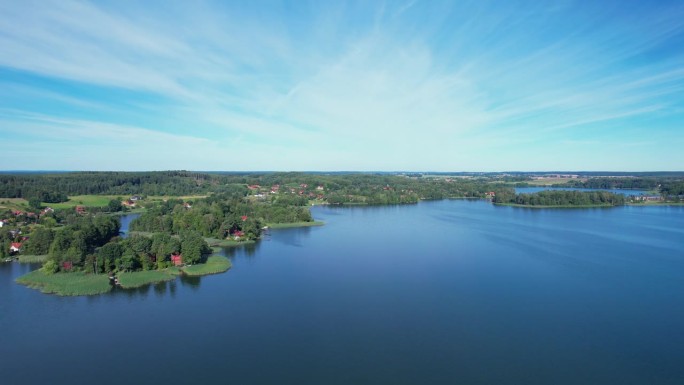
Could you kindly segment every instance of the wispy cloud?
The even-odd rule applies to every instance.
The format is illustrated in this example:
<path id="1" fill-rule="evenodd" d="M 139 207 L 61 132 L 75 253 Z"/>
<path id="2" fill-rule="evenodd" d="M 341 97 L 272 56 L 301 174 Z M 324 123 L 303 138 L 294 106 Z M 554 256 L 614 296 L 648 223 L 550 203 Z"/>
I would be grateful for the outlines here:
<path id="1" fill-rule="evenodd" d="M 147 156 L 138 142 L 148 141 L 189 154 L 182 169 L 538 169 L 543 159 L 529 158 L 529 152 L 544 153 L 577 142 L 641 143 L 634 138 L 640 132 L 668 134 L 681 129 L 684 88 L 684 52 L 675 48 L 684 43 L 684 7 L 677 4 L 628 8 L 616 3 L 584 5 L 531 3 L 524 6 L 483 2 L 439 2 L 304 4 L 236 7 L 218 2 L 178 3 L 48 2 L 25 1 L 0 3 L 0 70 L 8 75 L 0 77 L 0 137 L 4 140 L 42 136 L 71 149 L 59 138 L 74 137 L 81 147 L 114 145 L 140 149 L 135 168 L 176 168 L 161 156 Z M 620 157 L 619 146 L 607 145 L 605 154 L 567 154 L 563 168 L 586 168 L 584 156 L 598 168 L 607 157 Z M 35 159 L 29 168 L 46 168 L 36 148 L 25 142 L 23 159 Z M 648 168 L 676 168 L 681 166 L 660 162 Z M 623 160 L 626 168 L 634 166 L 633 155 Z M 219 149 L 247 158 L 225 156 Z M 673 145 L 653 140 L 668 149 Z"/>

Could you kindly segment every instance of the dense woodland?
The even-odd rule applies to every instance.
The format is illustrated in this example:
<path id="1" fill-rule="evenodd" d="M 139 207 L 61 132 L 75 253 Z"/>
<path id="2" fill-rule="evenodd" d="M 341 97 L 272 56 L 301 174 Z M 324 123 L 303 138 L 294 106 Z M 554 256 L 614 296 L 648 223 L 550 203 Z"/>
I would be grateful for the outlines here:
<path id="1" fill-rule="evenodd" d="M 625 204 L 625 197 L 621 194 L 616 194 L 605 191 L 566 191 L 560 190 L 544 191 L 528 194 L 515 194 L 514 190 L 510 189 L 506 189 L 495 192 L 497 193 L 492 202 L 500 204 L 512 204 L 530 206 L 594 206 L 605 205 L 616 206 Z"/>
<path id="2" fill-rule="evenodd" d="M 662 183 L 671 180 L 669 179 L 660 178 L 640 177 L 636 178 L 632 177 L 593 177 L 595 178 L 590 178 L 585 181 L 579 180 L 571 180 L 562 187 L 592 188 L 590 189 L 625 189 L 648 190 L 652 190 L 657 189 Z"/>
<path id="3" fill-rule="evenodd" d="M 267 202 L 244 197 L 239 193 L 233 195 L 225 193 L 190 202 L 174 199 L 149 204 L 145 212 L 131 224 L 130 230 L 142 232 L 125 239 L 119 237 L 119 221 L 112 213 L 122 209 L 115 200 L 102 209 L 90 208 L 85 214 L 73 209 L 54 210 L 36 215 L 23 214 L 15 215 L 9 211 L 3 213 L 7 217 L 12 217 L 12 231 L 9 225 L 0 229 L 1 258 L 8 257 L 9 246 L 14 242 L 21 242 L 23 255 L 49 255 L 42 269 L 49 274 L 61 271 L 83 271 L 97 273 L 161 269 L 171 266 L 171 256 L 175 254 L 182 255 L 183 264 L 195 264 L 201 262 L 204 256 L 211 251 L 205 239 L 228 239 L 235 242 L 259 239 L 264 223 L 277 223 L 309 222 L 313 220 L 307 207 L 296 205 L 302 202 L 298 197 Z"/>
<path id="4" fill-rule="evenodd" d="M 279 173 L 243 174 L 215 174 L 180 171 L 163 172 L 84 172 L 49 174 L 22 174 L 0 175 L 0 197 L 13 198 L 38 199 L 45 203 L 65 201 L 68 195 L 154 195 L 169 196 L 200 195 L 212 193 L 248 194 L 247 185 L 258 185 L 268 189 L 273 185 L 288 186 L 308 198 L 321 195 L 330 203 L 377 204 L 415 203 L 420 199 L 439 199 L 449 197 L 479 197 L 491 188 L 489 179 L 439 178 L 433 179 L 381 174 L 331 174 Z M 320 186 L 323 190 L 315 190 Z"/>
<path id="5" fill-rule="evenodd" d="M 167 172 L 81 172 L 50 174 L 22 174 L 0 175 L 0 197 L 7 198 L 22 198 L 29 199 L 37 197 L 46 198 L 41 201 L 50 203 L 66 201 L 66 195 L 85 195 L 89 194 L 102 195 L 186 195 L 206 193 L 218 182 L 219 176 L 182 171 L 169 171 Z"/>

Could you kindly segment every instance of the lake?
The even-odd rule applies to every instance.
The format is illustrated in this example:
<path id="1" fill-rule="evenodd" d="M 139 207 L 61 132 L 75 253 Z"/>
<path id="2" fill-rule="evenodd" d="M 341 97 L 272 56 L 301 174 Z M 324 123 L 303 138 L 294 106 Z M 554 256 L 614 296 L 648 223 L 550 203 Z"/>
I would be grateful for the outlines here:
<path id="1" fill-rule="evenodd" d="M 626 207 L 592 209 L 546 210 L 495 206 L 482 200 L 443 200 L 403 206 L 338 208 L 313 207 L 314 218 L 327 222 L 323 227 L 276 230 L 252 247 L 225 250 L 234 267 L 225 274 L 175 281 L 131 291 L 120 290 L 94 297 L 56 297 L 17 285 L 12 281 L 32 267 L 15 263 L 0 264 L 0 378 L 3 384 L 116 384 L 139 383 L 172 384 L 208 383 L 273 384 L 684 384 L 684 206 Z"/>

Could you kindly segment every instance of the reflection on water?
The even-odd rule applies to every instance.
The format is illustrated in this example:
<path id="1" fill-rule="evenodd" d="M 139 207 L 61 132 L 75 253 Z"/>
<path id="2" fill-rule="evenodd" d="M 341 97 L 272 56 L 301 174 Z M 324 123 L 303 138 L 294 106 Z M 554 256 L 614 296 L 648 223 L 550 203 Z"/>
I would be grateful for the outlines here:
<path id="1" fill-rule="evenodd" d="M 130 214 L 122 215 L 120 217 L 120 233 L 122 238 L 126 238 L 128 236 L 130 223 L 134 220 L 141 216 L 141 214 L 139 213 L 132 213 L 134 214 Z"/>
<path id="2" fill-rule="evenodd" d="M 193 276 L 181 275 L 180 278 L 181 285 L 186 286 L 194 290 L 195 290 L 199 289 L 202 277 Z"/>

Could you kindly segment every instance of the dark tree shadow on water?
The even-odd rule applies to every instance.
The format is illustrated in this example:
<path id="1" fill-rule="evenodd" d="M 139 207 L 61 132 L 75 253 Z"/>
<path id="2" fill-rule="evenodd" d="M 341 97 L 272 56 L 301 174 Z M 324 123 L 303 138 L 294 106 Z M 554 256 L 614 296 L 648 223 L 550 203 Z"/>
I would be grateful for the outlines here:
<path id="1" fill-rule="evenodd" d="M 201 277 L 193 277 L 185 275 L 181 275 L 180 277 L 180 281 L 182 285 L 190 288 L 194 290 L 195 290 L 199 289 L 201 281 Z"/>

